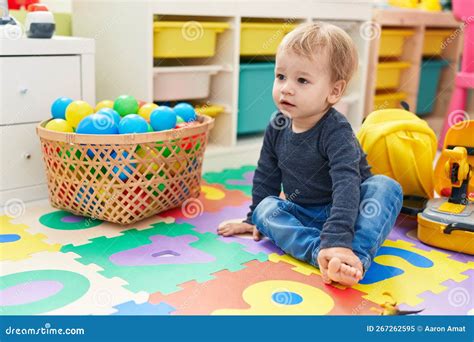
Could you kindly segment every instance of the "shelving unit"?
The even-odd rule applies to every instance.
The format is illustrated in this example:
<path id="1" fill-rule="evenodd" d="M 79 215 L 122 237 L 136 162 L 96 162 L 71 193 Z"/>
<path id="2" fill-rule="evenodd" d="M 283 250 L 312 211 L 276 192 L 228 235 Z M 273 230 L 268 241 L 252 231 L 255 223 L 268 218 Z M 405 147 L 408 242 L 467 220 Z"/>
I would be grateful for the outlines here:
<path id="1" fill-rule="evenodd" d="M 261 142 L 257 139 L 238 138 L 237 132 L 239 89 L 240 40 L 241 23 L 247 21 L 263 20 L 269 22 L 279 22 L 287 20 L 297 23 L 317 21 L 330 21 L 347 27 L 356 42 L 359 54 L 360 66 L 340 106 L 347 108 L 347 116 L 355 131 L 359 128 L 363 117 L 368 51 L 370 42 L 361 38 L 359 33 L 361 25 L 372 17 L 372 0 L 324 0 L 304 1 L 297 3 L 290 0 L 223 1 L 201 0 L 133 0 L 117 2 L 113 0 L 72 0 L 73 24 L 73 35 L 95 38 L 97 44 L 96 63 L 97 70 L 96 81 L 98 99 L 112 99 L 121 94 L 131 94 L 142 100 L 154 101 L 154 68 L 167 66 L 192 68 L 192 66 L 217 65 L 223 68 L 211 77 L 210 95 L 201 101 L 225 106 L 225 112 L 216 117 L 216 124 L 211 134 L 207 156 L 227 154 L 230 150 L 255 149 Z M 201 58 L 153 59 L 153 22 L 166 20 L 177 20 L 193 22 L 223 22 L 228 24 L 229 28 L 218 34 L 216 44 L 216 53 L 213 57 Z"/>
<path id="2" fill-rule="evenodd" d="M 382 30 L 392 28 L 406 30 L 413 30 L 413 35 L 407 36 L 399 60 L 410 63 L 409 67 L 402 71 L 400 83 L 394 91 L 406 94 L 406 101 L 409 105 L 411 111 L 415 112 L 417 107 L 417 100 L 420 78 L 420 72 L 423 56 L 423 47 L 426 31 L 432 29 L 447 29 L 453 32 L 449 37 L 449 42 L 444 45 L 439 58 L 448 62 L 448 66 L 443 69 L 435 100 L 434 108 L 431 114 L 423 117 L 439 135 L 442 123 L 448 107 L 453 86 L 454 78 L 462 47 L 462 31 L 460 27 L 461 23 L 457 22 L 451 12 L 429 12 L 420 10 L 391 8 L 393 9 L 375 9 L 373 13 L 373 21 L 379 25 Z M 377 71 L 377 66 L 379 62 L 380 34 L 371 41 L 368 63 L 368 75 L 365 100 L 365 110 L 366 116 L 374 110 L 374 97 L 376 93 Z"/>

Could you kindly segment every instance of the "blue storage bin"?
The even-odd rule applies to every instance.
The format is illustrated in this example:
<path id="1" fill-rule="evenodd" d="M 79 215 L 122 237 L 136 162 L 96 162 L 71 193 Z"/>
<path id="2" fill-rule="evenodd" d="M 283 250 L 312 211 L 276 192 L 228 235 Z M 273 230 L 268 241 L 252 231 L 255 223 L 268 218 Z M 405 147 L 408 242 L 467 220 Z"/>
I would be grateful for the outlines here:
<path id="1" fill-rule="evenodd" d="M 420 80 L 418 92 L 417 109 L 416 111 L 417 115 L 422 116 L 431 113 L 433 109 L 434 104 L 442 69 L 446 67 L 450 63 L 445 60 L 432 59 L 430 60 L 423 60 L 420 75 Z"/>
<path id="2" fill-rule="evenodd" d="M 272 114 L 277 109 L 272 98 L 272 91 L 274 79 L 274 71 L 275 63 L 254 63 L 250 64 L 240 64 L 240 71 L 238 113 L 238 134 L 256 133 L 264 131 L 267 126 Z"/>

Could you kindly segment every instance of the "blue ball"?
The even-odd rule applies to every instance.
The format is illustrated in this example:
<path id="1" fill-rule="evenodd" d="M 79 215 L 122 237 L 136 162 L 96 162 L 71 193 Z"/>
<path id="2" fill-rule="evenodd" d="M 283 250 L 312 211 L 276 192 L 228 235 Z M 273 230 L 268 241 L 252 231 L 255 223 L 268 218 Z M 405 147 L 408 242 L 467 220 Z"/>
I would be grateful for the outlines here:
<path id="1" fill-rule="evenodd" d="M 111 108 L 101 108 L 97 113 L 103 114 L 108 116 L 112 118 L 114 122 L 117 126 L 118 128 L 121 118 L 121 117 L 116 111 Z"/>
<path id="2" fill-rule="evenodd" d="M 196 120 L 196 113 L 194 107 L 188 103 L 183 102 L 176 105 L 173 109 L 175 111 L 176 115 L 180 116 L 185 122 L 191 122 Z"/>
<path id="3" fill-rule="evenodd" d="M 96 113 L 88 116 L 81 120 L 77 126 L 76 133 L 81 134 L 118 134 L 118 129 L 116 125 L 111 117 L 104 114 Z"/>
<path id="4" fill-rule="evenodd" d="M 122 181 L 126 181 L 133 172 L 133 170 L 129 167 L 128 166 L 124 167 L 124 172 L 120 172 L 120 170 L 117 166 L 113 166 L 113 171 L 115 174 L 119 173 L 119 177 Z M 124 151 L 119 155 L 114 151 L 109 155 L 115 160 L 121 162 L 125 160 L 128 156 L 128 152 Z M 134 169 L 136 167 L 136 163 L 132 163 L 131 165 Z"/>
<path id="5" fill-rule="evenodd" d="M 66 97 L 61 97 L 56 99 L 53 103 L 51 107 L 51 113 L 53 118 L 58 119 L 65 119 L 65 114 L 67 106 L 72 102 L 73 102 L 73 99 Z"/>
<path id="6" fill-rule="evenodd" d="M 142 117 L 136 114 L 129 114 L 125 116 L 121 119 L 121 120 L 118 127 L 119 131 L 120 134 L 143 133 L 149 132 L 148 131 L 148 124 L 146 120 Z"/>
<path id="7" fill-rule="evenodd" d="M 151 113 L 150 118 L 150 123 L 155 131 L 160 131 L 172 129 L 176 127 L 177 116 L 173 109 L 169 107 L 165 106 L 160 106 Z"/>

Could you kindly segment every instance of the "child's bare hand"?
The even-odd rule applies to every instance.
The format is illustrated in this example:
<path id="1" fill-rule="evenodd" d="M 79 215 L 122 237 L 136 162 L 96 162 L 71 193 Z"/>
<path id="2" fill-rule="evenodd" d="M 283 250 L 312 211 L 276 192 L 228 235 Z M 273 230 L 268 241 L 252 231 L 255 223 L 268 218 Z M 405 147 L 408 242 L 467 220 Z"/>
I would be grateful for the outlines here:
<path id="1" fill-rule="evenodd" d="M 255 239 L 254 228 L 256 226 L 243 222 L 238 222 L 234 223 L 227 223 L 222 225 L 218 227 L 217 232 L 218 234 L 227 237 L 225 236 L 230 236 L 238 234 L 249 233 L 253 233 Z"/>

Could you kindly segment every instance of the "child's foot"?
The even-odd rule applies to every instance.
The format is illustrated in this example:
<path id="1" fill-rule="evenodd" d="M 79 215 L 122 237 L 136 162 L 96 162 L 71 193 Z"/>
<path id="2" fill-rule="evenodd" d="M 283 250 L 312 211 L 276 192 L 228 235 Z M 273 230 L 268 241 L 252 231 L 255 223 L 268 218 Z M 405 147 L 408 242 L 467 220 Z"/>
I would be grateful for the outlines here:
<path id="1" fill-rule="evenodd" d="M 358 283 L 362 279 L 362 274 L 361 270 L 343 263 L 341 261 L 338 257 L 332 257 L 328 264 L 328 275 L 331 280 L 339 283 L 346 286 L 352 286 Z"/>

